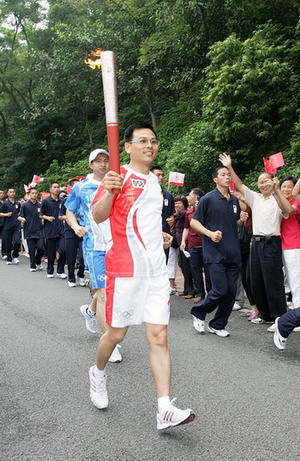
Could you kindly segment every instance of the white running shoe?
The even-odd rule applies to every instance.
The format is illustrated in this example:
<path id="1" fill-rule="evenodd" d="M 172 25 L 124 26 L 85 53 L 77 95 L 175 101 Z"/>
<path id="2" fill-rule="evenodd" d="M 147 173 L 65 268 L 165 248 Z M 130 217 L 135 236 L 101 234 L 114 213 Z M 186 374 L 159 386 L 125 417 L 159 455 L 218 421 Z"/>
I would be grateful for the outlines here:
<path id="1" fill-rule="evenodd" d="M 57 276 L 61 278 L 62 279 L 66 279 L 67 278 L 67 274 L 63 273 L 57 273 Z"/>
<path id="2" fill-rule="evenodd" d="M 87 310 L 89 306 L 87 305 L 83 305 L 80 307 L 80 311 L 83 316 L 84 316 L 85 320 L 86 327 L 88 331 L 95 334 L 96 333 L 99 331 L 97 317 L 95 312 L 95 314 L 91 316 L 87 311 Z"/>
<path id="3" fill-rule="evenodd" d="M 280 350 L 284 350 L 286 346 L 287 338 L 285 338 L 281 335 L 279 331 L 278 324 L 279 317 L 275 319 L 275 330 L 273 338 L 275 346 Z"/>
<path id="4" fill-rule="evenodd" d="M 7 261 L 6 265 L 7 264 L 8 265 L 12 265 L 12 261 Z"/>
<path id="5" fill-rule="evenodd" d="M 72 282 L 68 281 L 67 283 L 69 287 L 76 287 L 77 286 L 75 282 Z"/>
<path id="6" fill-rule="evenodd" d="M 106 388 L 106 383 L 107 377 L 105 374 L 104 378 L 100 379 L 96 378 L 94 372 L 94 370 L 96 366 L 95 365 L 90 368 L 89 372 L 90 384 L 90 397 L 92 402 L 98 409 L 102 409 L 107 408 L 108 404 L 108 396 Z"/>
<path id="7" fill-rule="evenodd" d="M 215 329 L 212 327 L 208 326 L 207 329 L 208 332 L 213 334 L 217 334 L 215 335 L 222 337 L 226 337 L 230 336 L 229 332 L 227 330 L 223 329 L 219 330 Z"/>
<path id="8" fill-rule="evenodd" d="M 37 265 L 37 269 L 38 271 L 43 270 L 43 266 L 41 265 Z"/>
<path id="9" fill-rule="evenodd" d="M 78 277 L 78 282 L 79 286 L 85 287 L 86 285 L 85 279 L 83 278 Z"/>
<path id="10" fill-rule="evenodd" d="M 54 274 L 47 274 L 47 278 L 54 278 Z"/>
<path id="11" fill-rule="evenodd" d="M 167 410 L 160 412 L 160 414 L 157 410 L 157 429 L 160 430 L 188 423 L 194 420 L 195 414 L 192 409 L 181 410 L 174 406 L 173 403 L 177 399 L 175 398 L 171 400 L 170 405 Z"/>
<path id="12" fill-rule="evenodd" d="M 12 260 L 14 264 L 19 264 L 19 262 L 20 262 L 18 258 L 13 258 L 13 260 Z"/>
<path id="13" fill-rule="evenodd" d="M 275 323 L 273 323 L 269 328 L 268 326 L 267 331 L 273 333 L 275 332 Z"/>
<path id="14" fill-rule="evenodd" d="M 38 270 L 35 268 L 30 268 L 30 272 L 35 272 Z"/>
<path id="15" fill-rule="evenodd" d="M 2 260 L 6 260 L 7 259 L 7 255 L 3 255 L 5 256 L 2 256 Z"/>
<path id="16" fill-rule="evenodd" d="M 121 345 L 117 344 L 108 360 L 110 362 L 114 363 L 118 363 L 122 361 L 122 356 L 119 350 L 120 347 L 121 349 Z"/>
<path id="17" fill-rule="evenodd" d="M 242 308 L 238 303 L 234 303 L 232 310 L 232 311 L 236 311 L 241 309 Z"/>
<path id="18" fill-rule="evenodd" d="M 193 318 L 193 325 L 196 331 L 200 333 L 204 333 L 205 331 L 205 322 L 202 320 L 201 320 L 194 316 L 192 316 Z"/>

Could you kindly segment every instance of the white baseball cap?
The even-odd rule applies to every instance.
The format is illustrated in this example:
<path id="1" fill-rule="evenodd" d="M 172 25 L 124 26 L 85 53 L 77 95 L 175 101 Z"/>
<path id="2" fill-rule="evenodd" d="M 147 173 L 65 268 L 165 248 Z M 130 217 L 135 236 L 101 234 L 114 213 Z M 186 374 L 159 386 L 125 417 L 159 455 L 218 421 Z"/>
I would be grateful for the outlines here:
<path id="1" fill-rule="evenodd" d="M 102 154 L 107 155 L 109 158 L 109 153 L 103 149 L 96 149 L 92 151 L 89 156 L 89 163 L 90 163 L 96 159 L 97 155 Z"/>

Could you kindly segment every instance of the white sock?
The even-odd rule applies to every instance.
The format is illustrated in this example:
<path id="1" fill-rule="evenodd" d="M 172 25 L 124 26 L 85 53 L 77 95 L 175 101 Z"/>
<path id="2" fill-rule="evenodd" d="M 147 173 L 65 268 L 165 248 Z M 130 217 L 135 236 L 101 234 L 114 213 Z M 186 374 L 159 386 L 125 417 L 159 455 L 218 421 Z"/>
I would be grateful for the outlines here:
<path id="1" fill-rule="evenodd" d="M 168 396 L 164 396 L 166 397 L 161 397 L 157 399 L 158 401 L 158 409 L 159 413 L 160 413 L 168 408 L 170 404 L 170 397 Z"/>
<path id="2" fill-rule="evenodd" d="M 104 377 L 106 373 L 105 371 L 106 371 L 104 367 L 104 370 L 99 370 L 96 365 L 94 369 L 94 374 L 96 378 L 100 379 L 104 378 Z"/>
<path id="3" fill-rule="evenodd" d="M 89 306 L 87 309 L 87 311 L 88 315 L 92 317 L 92 316 L 96 315 L 96 312 L 92 311 Z"/>

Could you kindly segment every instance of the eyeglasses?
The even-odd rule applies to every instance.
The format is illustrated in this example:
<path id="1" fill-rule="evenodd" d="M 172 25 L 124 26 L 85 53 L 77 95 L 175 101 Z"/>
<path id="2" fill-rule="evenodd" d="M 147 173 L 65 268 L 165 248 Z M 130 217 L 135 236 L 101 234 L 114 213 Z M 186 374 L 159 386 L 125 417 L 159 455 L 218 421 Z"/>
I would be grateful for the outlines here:
<path id="1" fill-rule="evenodd" d="M 155 147 L 159 145 L 159 141 L 158 140 L 154 138 L 150 139 L 146 138 L 140 138 L 139 140 L 129 141 L 129 143 L 138 143 L 142 145 L 142 146 L 146 146 L 149 142 L 152 146 L 156 146 Z"/>

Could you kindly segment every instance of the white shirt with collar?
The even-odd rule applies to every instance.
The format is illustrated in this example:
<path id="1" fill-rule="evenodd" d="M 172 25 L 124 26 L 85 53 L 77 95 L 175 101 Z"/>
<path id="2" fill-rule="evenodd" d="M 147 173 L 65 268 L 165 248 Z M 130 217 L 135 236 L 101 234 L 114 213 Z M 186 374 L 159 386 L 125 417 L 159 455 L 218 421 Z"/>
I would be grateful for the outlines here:
<path id="1" fill-rule="evenodd" d="M 246 202 L 250 207 L 252 211 L 252 221 L 253 235 L 268 236 L 280 236 L 280 227 L 281 221 L 283 214 L 276 200 L 272 194 L 268 197 L 264 197 L 261 193 L 255 192 L 249 189 L 247 186 L 243 185 L 243 194 Z"/>

